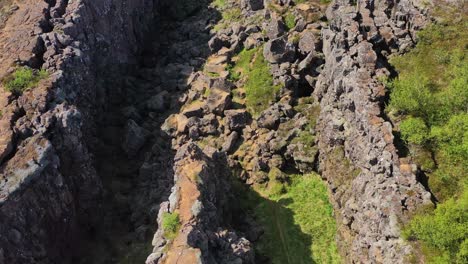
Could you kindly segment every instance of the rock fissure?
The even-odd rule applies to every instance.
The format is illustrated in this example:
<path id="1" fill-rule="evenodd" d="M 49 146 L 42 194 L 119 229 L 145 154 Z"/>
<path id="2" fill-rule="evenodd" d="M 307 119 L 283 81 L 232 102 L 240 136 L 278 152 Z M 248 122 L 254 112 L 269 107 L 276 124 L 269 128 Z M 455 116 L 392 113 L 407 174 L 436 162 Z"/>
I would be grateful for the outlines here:
<path id="1" fill-rule="evenodd" d="M 297 234 L 305 253 L 302 261 L 341 261 L 334 251 L 312 252 L 315 244 L 291 215 L 284 217 L 294 203 L 287 193 L 294 185 L 296 173 L 303 177 L 318 170 L 328 185 L 338 227 L 337 245 L 346 263 L 403 263 L 413 249 L 401 240 L 400 223 L 420 207 L 431 203 L 431 195 L 418 176 L 414 165 L 399 156 L 391 123 L 383 110 L 387 95 L 381 79 L 395 73 L 388 63 L 388 55 L 403 53 L 414 45 L 415 34 L 427 21 L 424 9 L 411 1 L 358 1 L 336 0 L 328 6 L 315 0 L 297 4 L 293 1 L 226 0 L 220 1 L 146 0 L 94 1 L 42 1 L 24 0 L 6 18 L 0 34 L 0 78 L 10 75 L 20 66 L 48 70 L 49 76 L 18 96 L 0 90 L 1 121 L 0 125 L 0 263 L 144 263 L 150 264 L 191 263 L 266 263 L 285 259 L 265 252 L 265 227 L 259 224 L 262 219 L 238 203 L 237 181 L 271 209 L 276 230 L 280 232 L 281 249 L 288 263 L 295 263 L 297 248 L 288 245 L 290 232 Z"/>

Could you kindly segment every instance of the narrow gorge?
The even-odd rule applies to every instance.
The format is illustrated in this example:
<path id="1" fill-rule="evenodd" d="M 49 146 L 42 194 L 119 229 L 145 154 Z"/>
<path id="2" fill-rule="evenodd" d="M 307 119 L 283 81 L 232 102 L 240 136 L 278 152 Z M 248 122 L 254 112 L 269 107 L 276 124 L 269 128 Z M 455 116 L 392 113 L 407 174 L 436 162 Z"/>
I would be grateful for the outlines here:
<path id="1" fill-rule="evenodd" d="M 31 263 L 97 264 L 118 263 L 174 264 L 207 263 L 229 264 L 270 263 L 463 263 L 468 260 L 468 214 L 465 194 L 468 144 L 464 126 L 468 130 L 467 66 L 466 5 L 464 1 L 372 0 L 57 0 L 0 0 L 0 264 Z M 407 82 L 412 87 L 426 86 L 404 97 L 422 107 L 423 88 L 443 99 L 433 109 L 445 107 L 456 117 L 429 118 L 423 110 L 412 111 L 398 100 L 411 70 L 427 79 Z M 413 57 L 429 43 L 438 61 L 453 73 L 439 70 L 440 78 L 419 65 Z M 423 120 L 426 133 L 408 126 L 413 117 Z M 448 220 L 440 224 L 431 218 L 446 209 Z M 432 222 L 436 227 L 428 234 L 417 228 Z M 443 236 L 448 225 L 456 229 L 450 239 Z M 429 170 L 422 155 L 435 164 Z M 448 177 L 452 185 L 439 183 Z M 450 137 L 439 134 L 452 129 Z M 460 129 L 439 128 L 446 124 Z"/>

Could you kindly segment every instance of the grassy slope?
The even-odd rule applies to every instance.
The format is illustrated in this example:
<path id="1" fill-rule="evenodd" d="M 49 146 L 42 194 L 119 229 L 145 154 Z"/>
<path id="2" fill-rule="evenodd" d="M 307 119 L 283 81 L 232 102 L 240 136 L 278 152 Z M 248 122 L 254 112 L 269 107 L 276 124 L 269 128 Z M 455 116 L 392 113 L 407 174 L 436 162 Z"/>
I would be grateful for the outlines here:
<path id="1" fill-rule="evenodd" d="M 407 145 L 410 156 L 414 159 L 429 178 L 429 186 L 440 203 L 435 210 L 423 212 L 414 217 L 404 231 L 406 238 L 420 246 L 428 263 L 468 263 L 468 196 L 466 190 L 468 182 L 468 62 L 468 22 L 464 14 L 453 11 L 448 15 L 441 15 L 443 22 L 430 26 L 419 34 L 419 43 L 414 50 L 403 56 L 394 58 L 391 62 L 399 73 L 399 77 L 390 83 L 391 92 L 390 96 L 389 113 L 396 120 L 402 120 L 400 124 L 400 132 Z M 416 262 L 419 256 L 414 256 Z"/>
<path id="2" fill-rule="evenodd" d="M 230 78 L 235 81 L 241 79 L 243 80 L 243 89 L 245 92 L 245 103 L 247 110 L 255 116 L 259 115 L 263 110 L 267 109 L 270 103 L 275 100 L 276 95 L 279 91 L 280 87 L 273 84 L 273 78 L 270 72 L 270 68 L 267 61 L 263 58 L 262 47 L 258 47 L 250 50 L 244 50 L 240 52 L 235 63 L 230 70 Z"/>
<path id="3" fill-rule="evenodd" d="M 265 233 L 257 244 L 257 250 L 260 255 L 267 256 L 273 264 L 299 264 L 322 263 L 341 263 L 335 242 L 336 226 L 332 207 L 328 200 L 327 187 L 317 174 L 293 176 L 290 186 L 284 184 L 279 192 L 277 187 L 269 186 L 265 189 L 256 186 L 255 193 L 250 196 L 249 206 L 255 205 L 252 211 L 256 219 L 265 229 Z M 282 185 L 277 182 L 273 184 Z"/>

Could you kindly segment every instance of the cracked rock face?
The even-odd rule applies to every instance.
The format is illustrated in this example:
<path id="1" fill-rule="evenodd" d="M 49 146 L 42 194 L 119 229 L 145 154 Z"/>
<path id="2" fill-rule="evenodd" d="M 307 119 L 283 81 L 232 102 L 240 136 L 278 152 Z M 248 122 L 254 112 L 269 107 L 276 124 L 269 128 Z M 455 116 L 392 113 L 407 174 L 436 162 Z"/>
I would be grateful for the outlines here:
<path id="1" fill-rule="evenodd" d="M 393 140 L 392 125 L 386 118 L 382 105 L 385 93 L 384 87 L 379 78 L 389 75 L 388 64 L 385 54 L 402 52 L 408 47 L 414 44 L 412 40 L 416 30 L 424 25 L 425 21 L 421 11 L 409 1 L 376 1 L 372 2 L 360 1 L 354 6 L 345 1 L 338 0 L 328 8 L 327 16 L 331 23 L 329 29 L 323 30 L 325 62 L 324 70 L 319 77 L 314 95 L 320 100 L 321 111 L 318 123 L 320 159 L 320 170 L 332 190 L 335 210 L 338 218 L 340 247 L 347 260 L 354 263 L 402 263 L 412 249 L 400 239 L 400 223 L 405 221 L 408 213 L 425 204 L 431 204 L 430 195 L 417 180 L 411 165 L 399 159 Z M 347 159 L 348 163 L 343 164 L 342 159 Z"/>
<path id="2" fill-rule="evenodd" d="M 9 10 L 7 19 L 1 16 L 0 47 L 0 78 L 13 73 L 15 64 L 48 70 L 49 77 L 42 81 L 33 89 L 25 91 L 20 97 L 7 92 L 1 86 L 0 97 L 1 114 L 0 122 L 0 263 L 67 263 L 76 252 L 76 245 L 81 236 L 81 228 L 96 222 L 99 217 L 97 209 L 102 195 L 101 183 L 93 166 L 93 158 L 87 146 L 94 130 L 93 109 L 97 101 L 96 74 L 100 65 L 112 65 L 120 63 L 131 63 L 136 61 L 136 48 L 144 39 L 147 22 L 153 20 L 154 10 L 160 1 L 135 0 L 123 1 L 122 5 L 112 8 L 111 1 L 38 1 L 28 0 L 16 2 Z"/>

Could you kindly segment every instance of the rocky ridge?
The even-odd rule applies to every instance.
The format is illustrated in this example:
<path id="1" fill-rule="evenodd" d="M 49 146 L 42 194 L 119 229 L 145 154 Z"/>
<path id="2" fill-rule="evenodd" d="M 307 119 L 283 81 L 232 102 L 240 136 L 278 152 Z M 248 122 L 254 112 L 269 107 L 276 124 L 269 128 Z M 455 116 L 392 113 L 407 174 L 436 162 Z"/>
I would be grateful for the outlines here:
<path id="1" fill-rule="evenodd" d="M 414 44 L 415 32 L 426 24 L 426 19 L 419 6 L 409 1 L 391 2 L 378 1 L 372 3 L 360 1 L 354 6 L 345 1 L 336 1 L 328 10 L 327 15 L 331 22 L 329 29 L 323 30 L 325 62 L 325 67 L 318 80 L 314 95 L 320 102 L 322 109 L 318 123 L 320 159 L 320 171 L 329 184 L 335 204 L 335 211 L 341 226 L 339 233 L 342 250 L 348 260 L 360 263 L 372 262 L 381 263 L 395 262 L 402 263 L 412 250 L 400 238 L 400 223 L 406 221 L 407 215 L 423 205 L 431 204 L 431 195 L 416 179 L 416 166 L 398 157 L 392 132 L 393 127 L 386 117 L 383 108 L 385 97 L 385 87 L 380 80 L 391 75 L 387 60 L 389 54 L 403 52 Z M 343 165 L 341 159 L 349 159 L 348 167 Z"/>
<path id="2" fill-rule="evenodd" d="M 178 149 L 175 159 L 174 169 L 175 173 L 175 183 L 168 201 L 161 204 L 158 216 L 158 226 L 163 228 L 164 214 L 168 213 L 177 214 L 180 218 L 180 230 L 178 230 L 175 238 L 168 239 L 165 229 L 160 227 L 153 240 L 155 247 L 154 252 L 148 258 L 145 263 L 254 263 L 254 258 L 252 246 L 248 240 L 239 236 L 233 231 L 225 228 L 229 225 L 229 205 L 233 200 L 232 193 L 229 188 L 229 177 L 232 177 L 227 169 L 226 158 L 224 154 L 213 149 L 203 152 L 195 143 L 188 143 Z"/>

